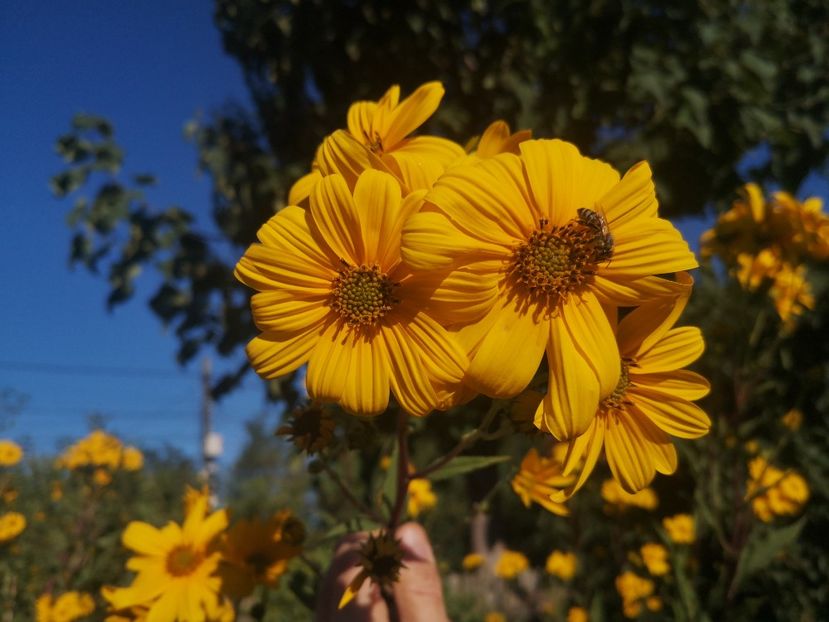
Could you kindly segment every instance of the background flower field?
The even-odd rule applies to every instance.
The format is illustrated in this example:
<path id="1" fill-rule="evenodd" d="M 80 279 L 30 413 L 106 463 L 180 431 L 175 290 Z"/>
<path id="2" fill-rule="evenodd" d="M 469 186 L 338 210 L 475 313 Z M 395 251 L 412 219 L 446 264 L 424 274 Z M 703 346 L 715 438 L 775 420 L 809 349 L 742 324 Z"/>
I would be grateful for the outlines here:
<path id="1" fill-rule="evenodd" d="M 823 540 L 829 521 L 829 219 L 820 197 L 808 198 L 803 185 L 827 173 L 829 98 L 824 3 L 680 4 L 664 10 L 639 4 L 425 2 L 394 10 L 382 2 L 348 3 L 218 0 L 214 16 L 226 51 L 242 66 L 253 104 L 218 110 L 187 127 L 201 167 L 214 188 L 209 226 L 184 208 L 154 206 L 148 199 L 152 162 L 131 163 L 114 127 L 101 116 L 78 115 L 55 145 L 64 167 L 50 182 L 66 211 L 71 262 L 106 277 L 108 306 L 135 304 L 136 285 L 149 273 L 155 281 L 148 310 L 170 329 L 182 365 L 210 354 L 234 366 L 209 386 L 211 400 L 225 400 L 253 372 L 243 348 L 258 333 L 250 311 L 250 292 L 233 277 L 234 268 L 264 222 L 304 190 L 297 186 L 325 136 L 345 125 L 350 103 L 378 99 L 395 83 L 408 95 L 421 84 L 439 78 L 447 94 L 425 129 L 474 150 L 467 138 L 481 135 L 495 118 L 536 136 L 562 138 L 623 172 L 642 159 L 653 169 L 660 215 L 679 223 L 704 222 L 693 292 L 678 325 L 700 327 L 706 350 L 689 368 L 708 379 L 712 391 L 697 402 L 713 423 L 702 439 L 675 439 L 679 467 L 635 494 L 626 493 L 603 460 L 572 499 L 549 496 L 573 483 L 563 472 L 567 450 L 532 422 L 547 371 L 544 364 L 530 390 L 497 401 L 479 397 L 447 411 L 409 419 L 402 451 L 396 412 L 359 418 L 334 405 L 308 403 L 304 368 L 260 383 L 283 415 L 251 420 L 240 457 L 216 472 L 178 451 L 173 438 L 164 452 L 127 444 L 100 425 L 83 430 L 53 453 L 31 452 L 10 428 L 0 438 L 0 620 L 141 620 L 148 614 L 141 571 L 154 563 L 170 576 L 157 589 L 185 580 L 199 593 L 198 620 L 312 620 L 321 581 L 337 541 L 348 532 L 375 529 L 403 517 L 421 522 L 433 543 L 451 620 L 821 620 L 829 609 L 829 552 Z"/>

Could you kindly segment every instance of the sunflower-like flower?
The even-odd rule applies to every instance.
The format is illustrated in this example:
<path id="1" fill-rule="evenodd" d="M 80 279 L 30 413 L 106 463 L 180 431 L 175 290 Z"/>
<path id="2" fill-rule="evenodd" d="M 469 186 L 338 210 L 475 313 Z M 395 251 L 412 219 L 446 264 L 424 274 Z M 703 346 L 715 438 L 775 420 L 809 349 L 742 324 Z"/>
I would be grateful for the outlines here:
<path id="1" fill-rule="evenodd" d="M 354 414 L 375 415 L 387 409 L 390 389 L 406 412 L 422 416 L 441 405 L 437 390 L 462 381 L 468 362 L 465 352 L 442 326 L 449 319 L 474 317 L 490 294 L 487 283 L 463 272 L 414 275 L 400 262 L 400 233 L 406 218 L 418 208 L 422 194 L 410 194 L 403 200 L 399 186 L 392 176 L 376 171 L 362 172 L 352 195 L 343 177 L 331 174 L 318 182 L 310 198 L 309 211 L 290 205 L 271 218 L 258 232 L 259 243 L 253 244 L 237 264 L 236 277 L 259 292 L 252 297 L 253 318 L 263 333 L 248 344 L 247 354 L 258 375 L 270 379 L 292 372 L 307 362 L 306 387 L 311 398 L 323 402 L 335 402 Z"/>
<path id="2" fill-rule="evenodd" d="M 562 516 L 568 515 L 569 511 L 563 503 L 554 502 L 550 498 L 551 494 L 570 485 L 574 481 L 574 476 L 563 476 L 562 467 L 566 444 L 559 444 L 554 447 L 551 455 L 542 457 L 535 448 L 531 448 L 522 460 L 519 471 L 512 480 L 511 485 L 514 491 L 521 499 L 526 508 L 534 501 L 550 512 Z"/>
<path id="3" fill-rule="evenodd" d="M 317 405 L 311 405 L 304 408 L 297 409 L 286 424 L 281 425 L 276 431 L 276 435 L 288 437 L 299 450 L 312 454 L 320 451 L 329 445 L 334 436 L 335 424 L 333 417 L 324 409 Z"/>
<path id="4" fill-rule="evenodd" d="M 704 411 L 691 402 L 707 395 L 711 386 L 703 376 L 682 368 L 695 361 L 703 353 L 704 343 L 700 330 L 695 327 L 672 328 L 687 304 L 692 281 L 688 273 L 679 273 L 678 282 L 686 286 L 686 290 L 675 298 L 641 306 L 627 315 L 616 328 L 621 371 L 616 389 L 602 401 L 595 417 L 586 433 L 570 442 L 569 453 L 563 470 L 567 474 L 572 473 L 583 459 L 584 464 L 575 483 L 565 491 L 554 495 L 554 500 L 562 500 L 570 496 L 582 486 L 593 469 L 603 448 L 613 476 L 626 492 L 634 493 L 647 487 L 657 472 L 670 475 L 677 467 L 677 453 L 670 437 L 697 438 L 707 433 L 712 423 Z"/>
<path id="5" fill-rule="evenodd" d="M 340 609 L 347 605 L 356 595 L 365 580 L 370 580 L 382 589 L 386 589 L 398 581 L 401 569 L 405 566 L 402 561 L 404 554 L 399 540 L 389 531 L 383 531 L 377 534 L 370 534 L 366 542 L 361 546 L 358 565 L 361 569 L 346 589 L 337 607 Z"/>
<path id="6" fill-rule="evenodd" d="M 640 549 L 642 560 L 651 575 L 656 576 L 664 576 L 670 571 L 670 567 L 668 551 L 663 545 L 656 543 L 646 543 Z"/>
<path id="7" fill-rule="evenodd" d="M 495 564 L 494 569 L 495 575 L 506 580 L 512 580 L 529 568 L 529 560 L 522 552 L 506 549 L 501 554 Z"/>
<path id="8" fill-rule="evenodd" d="M 114 610 L 119 611 L 145 606 L 148 610 L 147 621 L 205 622 L 223 619 L 226 615 L 227 604 L 221 596 L 221 580 L 217 573 L 221 556 L 214 546 L 216 538 L 228 525 L 227 511 L 221 510 L 208 514 L 207 497 L 202 496 L 195 500 L 186 515 L 183 526 L 171 521 L 161 530 L 139 520 L 129 523 L 122 536 L 123 545 L 137 554 L 127 561 L 127 568 L 137 573 L 131 585 L 125 588 L 107 587 L 101 592 Z"/>
<path id="9" fill-rule="evenodd" d="M 662 523 L 663 527 L 667 533 L 670 540 L 676 544 L 689 544 L 693 543 L 696 537 L 696 531 L 694 518 L 689 514 L 684 513 L 668 517 L 663 518 Z"/>
<path id="10" fill-rule="evenodd" d="M 16 512 L 6 512 L 0 516 L 0 544 L 13 540 L 26 528 L 27 521 L 23 514 Z"/>
<path id="11" fill-rule="evenodd" d="M 578 559 L 574 553 L 556 550 L 554 550 L 548 557 L 545 564 L 545 569 L 548 574 L 555 576 L 564 581 L 569 581 L 575 576 L 578 566 Z"/>
<path id="12" fill-rule="evenodd" d="M 775 516 L 793 515 L 799 513 L 809 498 L 810 492 L 807 482 L 800 474 L 794 471 L 783 471 L 768 463 L 766 459 L 758 456 L 751 460 L 749 464 L 749 479 L 747 485 L 746 497 L 751 501 L 752 510 L 758 518 L 764 522 L 771 522 Z"/>
<path id="13" fill-rule="evenodd" d="M 16 443 L 9 439 L 0 439 L 0 467 L 14 466 L 20 462 L 23 456 L 23 449 Z"/>
<path id="14" fill-rule="evenodd" d="M 657 217 L 657 203 L 649 166 L 643 162 L 633 167 L 623 178 L 607 164 L 582 156 L 574 145 L 558 140 L 530 140 L 519 143 L 520 156 L 508 153 L 447 170 L 427 196 L 424 208 L 404 225 L 402 250 L 405 261 L 415 269 L 433 270 L 459 266 L 488 277 L 498 292 L 483 317 L 459 329 L 458 335 L 470 354 L 470 366 L 465 383 L 492 397 L 505 398 L 519 394 L 531 381 L 546 350 L 550 370 L 547 394 L 538 409 L 537 418 L 559 440 L 570 440 L 588 430 L 600 401 L 613 393 L 620 379 L 619 353 L 603 306 L 635 306 L 676 292 L 676 283 L 656 276 L 696 267 L 697 262 L 680 234 L 668 221 Z"/>

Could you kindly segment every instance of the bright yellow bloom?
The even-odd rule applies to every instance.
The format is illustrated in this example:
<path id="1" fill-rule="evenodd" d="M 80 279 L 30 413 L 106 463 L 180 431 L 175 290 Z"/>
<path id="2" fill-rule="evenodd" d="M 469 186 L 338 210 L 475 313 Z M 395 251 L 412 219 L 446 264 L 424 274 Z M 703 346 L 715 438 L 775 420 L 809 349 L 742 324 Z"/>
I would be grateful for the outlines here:
<path id="1" fill-rule="evenodd" d="M 630 618 L 634 618 L 639 616 L 642 610 L 642 600 L 652 596 L 654 589 L 654 584 L 651 580 L 643 578 L 630 571 L 627 571 L 617 577 L 615 583 L 617 591 L 622 599 L 623 603 L 623 612 L 626 617 Z"/>
<path id="2" fill-rule="evenodd" d="M 671 517 L 664 517 L 662 523 L 671 541 L 677 544 L 692 544 L 696 538 L 694 518 L 688 514 L 678 514 Z"/>
<path id="3" fill-rule="evenodd" d="M 601 496 L 607 503 L 618 508 L 636 507 L 647 510 L 654 510 L 658 505 L 658 498 L 655 492 L 650 488 L 643 489 L 633 494 L 629 493 L 623 489 L 617 480 L 613 479 L 608 479 L 603 482 L 601 489 Z"/>
<path id="4" fill-rule="evenodd" d="M 587 610 L 582 607 L 571 607 L 568 611 L 567 618 L 567 622 L 589 622 L 589 616 Z"/>
<path id="5" fill-rule="evenodd" d="M 86 437 L 78 441 L 65 450 L 58 460 L 58 465 L 72 470 L 84 467 L 106 467 L 112 469 L 120 468 L 122 458 L 123 446 L 120 440 L 102 430 L 95 430 Z"/>
<path id="6" fill-rule="evenodd" d="M 417 478 L 410 481 L 408 489 L 408 499 L 407 504 L 408 514 L 412 517 L 417 517 L 423 512 L 433 509 L 437 504 L 437 496 L 432 490 L 431 483 L 428 479 L 422 478 Z"/>
<path id="7" fill-rule="evenodd" d="M 815 301 L 810 284 L 806 277 L 806 267 L 802 265 L 792 268 L 789 264 L 784 264 L 775 276 L 769 292 L 779 316 L 785 325 L 791 326 L 797 316 L 802 315 L 804 311 L 814 309 Z"/>
<path id="8" fill-rule="evenodd" d="M 570 581 L 576 573 L 578 565 L 578 561 L 576 555 L 571 552 L 564 552 L 556 550 L 547 557 L 545 568 L 547 573 L 557 577 L 564 581 Z"/>
<path id="9" fill-rule="evenodd" d="M 16 443 L 9 439 L 0 439 L 0 467 L 14 466 L 20 462 L 23 456 L 23 449 Z"/>
<path id="10" fill-rule="evenodd" d="M 520 153 L 519 146 L 522 142 L 531 139 L 533 133 L 529 130 L 522 130 L 512 133 L 508 124 L 502 120 L 497 120 L 489 125 L 480 138 L 473 155 L 478 158 L 486 158 L 493 157 L 502 153 L 512 153 L 517 155 Z"/>
<path id="11" fill-rule="evenodd" d="M 803 413 L 798 409 L 791 409 L 781 418 L 781 422 L 784 426 L 793 431 L 797 431 L 801 427 L 803 420 Z"/>
<path id="12" fill-rule="evenodd" d="M 504 550 L 501 554 L 495 565 L 494 570 L 495 575 L 503 579 L 510 580 L 527 570 L 529 566 L 529 562 L 525 555 L 517 551 L 508 550 Z"/>
<path id="13" fill-rule="evenodd" d="M 530 140 L 519 143 L 520 156 L 508 153 L 448 169 L 427 196 L 422 210 L 407 221 L 403 231 L 402 253 L 405 261 L 415 269 L 442 270 L 457 266 L 487 277 L 497 292 L 484 316 L 460 329 L 458 335 L 470 353 L 470 367 L 465 383 L 492 397 L 504 398 L 518 395 L 534 377 L 546 349 L 550 369 L 547 393 L 536 414 L 536 426 L 545 427 L 560 441 L 574 438 L 588 430 L 601 400 L 613 393 L 620 379 L 619 355 L 611 326 L 602 305 L 634 306 L 677 291 L 675 282 L 653 276 L 696 267 L 696 260 L 678 231 L 669 222 L 657 217 L 657 203 L 648 163 L 636 164 L 623 179 L 607 164 L 582 156 L 574 145 L 558 140 Z M 455 297 L 466 296 L 460 289 Z"/>
<path id="14" fill-rule="evenodd" d="M 248 344 L 247 352 L 253 368 L 267 380 L 285 375 L 308 363 L 306 386 L 311 399 L 340 404 L 345 410 L 363 415 L 376 415 L 386 410 L 390 389 L 403 408 L 411 414 L 424 415 L 442 404 L 437 392 L 441 386 L 460 383 L 468 363 L 465 353 L 441 325 L 447 316 L 472 314 L 481 303 L 468 294 L 481 290 L 479 298 L 489 294 L 486 288 L 464 273 L 413 275 L 400 261 L 400 231 L 407 216 L 417 209 L 420 202 L 417 193 L 402 199 L 399 186 L 391 176 L 373 170 L 362 173 L 352 195 L 341 175 L 328 175 L 314 187 L 308 211 L 290 205 L 274 216 L 258 232 L 260 243 L 252 244 L 236 266 L 236 277 L 259 292 L 252 297 L 253 318 L 263 333 Z M 467 294 L 458 298 L 453 295 L 459 281 L 468 285 Z"/>
<path id="15" fill-rule="evenodd" d="M 616 328 L 621 375 L 614 391 L 601 402 L 598 412 L 586 432 L 571 442 L 564 473 L 572 473 L 583 459 L 584 464 L 575 483 L 555 499 L 560 500 L 571 495 L 582 486 L 593 469 L 603 448 L 613 476 L 627 492 L 636 492 L 649 485 L 656 473 L 672 474 L 677 468 L 677 454 L 670 437 L 697 438 L 707 433 L 711 424 L 707 414 L 690 401 L 704 397 L 710 390 L 709 383 L 701 375 L 681 369 L 696 360 L 703 353 L 704 343 L 700 330 L 695 327 L 672 328 L 684 309 L 690 294 L 691 278 L 685 273 L 679 273 L 679 283 L 687 285 L 687 289 L 676 297 L 640 306 L 623 318 Z"/>
<path id="16" fill-rule="evenodd" d="M 208 515 L 207 499 L 202 495 L 188 511 L 182 526 L 172 521 L 160 529 L 143 522 L 133 521 L 128 524 L 122 536 L 123 545 L 138 554 L 127 560 L 127 568 L 137 573 L 131 585 L 125 588 L 105 588 L 103 594 L 114 610 L 124 610 L 140 606 L 148 607 L 148 621 L 161 620 L 172 622 L 203 622 L 221 619 L 224 604 L 221 598 L 221 580 L 217 573 L 221 555 L 215 548 L 214 541 L 229 523 L 225 509 Z"/>
<path id="17" fill-rule="evenodd" d="M 507 622 L 507 618 L 503 613 L 496 611 L 491 611 L 486 614 L 484 618 L 484 622 Z"/>
<path id="18" fill-rule="evenodd" d="M 137 448 L 130 446 L 123 448 L 121 460 L 121 468 L 127 471 L 138 471 L 143 467 L 144 461 L 143 453 Z"/>
<path id="19" fill-rule="evenodd" d="M 749 464 L 749 479 L 747 486 L 746 498 L 751 500 L 752 509 L 757 517 L 764 522 L 771 522 L 775 516 L 793 515 L 799 513 L 809 498 L 810 494 L 809 486 L 801 475 L 795 472 L 784 472 L 769 464 L 763 457 L 756 457 Z"/>
<path id="20" fill-rule="evenodd" d="M 646 543 L 640 549 L 642 559 L 650 574 L 656 576 L 665 576 L 670 570 L 670 565 L 668 561 L 668 552 L 666 548 L 660 544 L 656 543 Z"/>
<path id="21" fill-rule="evenodd" d="M 485 562 L 484 556 L 478 553 L 469 553 L 463 558 L 462 562 L 462 566 L 464 570 L 469 571 L 475 570 L 481 567 Z"/>
<path id="22" fill-rule="evenodd" d="M 541 457 L 535 448 L 531 448 L 523 459 L 519 471 L 512 480 L 511 484 L 514 491 L 521 499 L 525 507 L 529 507 L 532 502 L 536 502 L 548 511 L 561 516 L 569 515 L 569 511 L 563 503 L 555 502 L 550 499 L 551 494 L 572 483 L 574 477 L 562 475 L 562 462 L 553 455 Z"/>
<path id="23" fill-rule="evenodd" d="M 10 541 L 17 537 L 26 527 L 26 521 L 25 516 L 17 512 L 8 512 L 0 516 L 0 544 Z"/>
<path id="24" fill-rule="evenodd" d="M 43 594 L 36 600 L 36 622 L 71 622 L 90 615 L 95 609 L 95 603 L 93 598 L 89 593 L 71 591 L 54 598 L 49 594 Z"/>
<path id="25" fill-rule="evenodd" d="M 301 553 L 301 540 L 295 541 L 293 535 L 297 528 L 291 526 L 298 521 L 290 511 L 282 511 L 265 520 L 257 519 L 237 521 L 222 540 L 221 550 L 223 559 L 222 572 L 223 581 L 222 591 L 236 599 L 249 595 L 257 584 L 276 587 L 281 576 L 286 572 L 289 561 Z M 299 529 L 304 530 L 299 522 Z"/>

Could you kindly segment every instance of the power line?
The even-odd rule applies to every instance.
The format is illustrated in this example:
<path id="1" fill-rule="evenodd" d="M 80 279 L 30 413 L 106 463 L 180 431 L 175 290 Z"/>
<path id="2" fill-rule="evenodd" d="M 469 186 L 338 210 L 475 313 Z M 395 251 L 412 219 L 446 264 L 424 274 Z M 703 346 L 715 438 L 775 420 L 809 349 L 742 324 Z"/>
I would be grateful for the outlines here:
<path id="1" fill-rule="evenodd" d="M 0 370 L 70 375 L 87 375 L 121 377 L 139 377 L 174 380 L 191 379 L 195 380 L 195 374 L 188 371 L 174 372 L 170 370 L 134 367 L 73 365 L 25 361 L 0 361 Z"/>

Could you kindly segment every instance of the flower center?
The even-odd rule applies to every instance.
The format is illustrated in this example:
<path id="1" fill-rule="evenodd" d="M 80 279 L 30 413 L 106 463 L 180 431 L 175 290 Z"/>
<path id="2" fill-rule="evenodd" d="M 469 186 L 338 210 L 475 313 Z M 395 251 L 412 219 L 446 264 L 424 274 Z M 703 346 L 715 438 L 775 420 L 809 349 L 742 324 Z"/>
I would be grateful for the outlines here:
<path id="1" fill-rule="evenodd" d="M 627 388 L 630 384 L 629 373 L 629 363 L 623 360 L 621 363 L 621 371 L 618 383 L 613 392 L 603 400 L 600 404 L 599 410 L 605 412 L 610 412 L 614 410 L 621 410 L 626 402 L 625 396 Z"/>
<path id="2" fill-rule="evenodd" d="M 579 216 L 563 226 L 549 226 L 547 219 L 541 219 L 538 227 L 527 240 L 514 249 L 510 272 L 521 288 L 528 292 L 535 301 L 545 304 L 549 309 L 553 309 L 566 300 L 569 293 L 578 291 L 593 278 L 599 263 L 611 259 L 613 251 L 613 240 L 603 216 L 591 210 L 583 208 L 578 210 Z"/>
<path id="3" fill-rule="evenodd" d="M 167 570 L 172 576 L 183 576 L 191 574 L 203 561 L 203 555 L 185 544 L 174 548 L 167 556 L 166 562 Z"/>
<path id="4" fill-rule="evenodd" d="M 344 266 L 332 283 L 331 306 L 350 326 L 370 326 L 375 324 L 399 301 L 392 296 L 395 285 L 376 265 L 355 267 L 343 262 Z"/>

